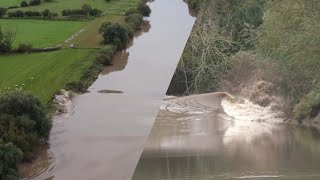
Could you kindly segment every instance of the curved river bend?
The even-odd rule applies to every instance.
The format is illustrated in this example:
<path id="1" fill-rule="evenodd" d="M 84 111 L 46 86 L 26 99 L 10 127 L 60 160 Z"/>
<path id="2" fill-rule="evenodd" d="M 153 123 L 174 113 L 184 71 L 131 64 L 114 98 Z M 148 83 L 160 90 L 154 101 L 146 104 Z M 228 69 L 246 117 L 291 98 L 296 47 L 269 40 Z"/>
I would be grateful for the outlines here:
<path id="1" fill-rule="evenodd" d="M 31 167 L 21 170 L 25 179 L 57 179 L 98 180 L 102 179 L 119 180 L 129 180 L 132 176 L 137 163 L 153 124 L 164 96 L 191 30 L 195 20 L 189 13 L 188 6 L 181 0 L 159 0 L 149 3 L 152 13 L 144 30 L 148 31 L 135 38 L 133 44 L 126 51 L 117 54 L 114 66 L 106 67 L 94 84 L 88 89 L 89 93 L 77 96 L 74 100 L 74 112 L 69 116 L 55 118 L 50 142 L 50 146 L 36 162 Z"/>

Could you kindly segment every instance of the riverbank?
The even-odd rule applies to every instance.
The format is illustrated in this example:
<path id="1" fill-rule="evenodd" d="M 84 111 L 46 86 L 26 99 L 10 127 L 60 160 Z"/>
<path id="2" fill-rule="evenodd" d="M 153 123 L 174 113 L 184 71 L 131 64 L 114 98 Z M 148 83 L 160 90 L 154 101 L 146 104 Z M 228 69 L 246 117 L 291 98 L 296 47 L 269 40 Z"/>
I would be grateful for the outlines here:
<path id="1" fill-rule="evenodd" d="M 225 0 L 203 1 L 203 5 L 199 13 L 195 27 L 191 35 L 167 93 L 169 95 L 180 95 L 199 94 L 224 90 L 240 94 L 258 104 L 265 106 L 271 105 L 275 109 L 279 109 L 285 113 L 287 119 L 303 123 L 317 124 L 319 120 L 320 107 L 319 74 L 317 70 L 319 65 L 318 61 L 320 53 L 319 48 L 319 35 L 315 33 L 320 24 L 316 21 L 319 17 L 318 13 L 319 8 L 318 3 L 314 1 L 309 2 L 304 0 L 300 3 L 290 3 L 289 1 L 273 2 L 263 0 L 259 1 L 238 1 L 232 4 Z M 284 11 L 281 7 L 287 7 L 293 11 Z M 307 39 L 313 43 L 306 43 Z M 300 13 L 291 13 L 296 10 Z M 309 12 L 310 16 L 303 13 Z"/>

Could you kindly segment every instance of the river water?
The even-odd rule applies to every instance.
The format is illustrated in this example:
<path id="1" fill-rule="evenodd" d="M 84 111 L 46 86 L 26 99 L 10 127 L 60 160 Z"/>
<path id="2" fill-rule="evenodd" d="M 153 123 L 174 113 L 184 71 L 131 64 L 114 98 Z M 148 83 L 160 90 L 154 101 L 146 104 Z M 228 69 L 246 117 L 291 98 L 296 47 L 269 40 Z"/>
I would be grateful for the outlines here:
<path id="1" fill-rule="evenodd" d="M 115 58 L 114 66 L 107 67 L 100 75 L 94 84 L 88 89 L 88 93 L 74 97 L 74 110 L 72 114 L 54 118 L 54 126 L 51 133 L 50 146 L 42 152 L 42 154 L 30 167 L 22 168 L 22 175 L 24 179 L 70 179 L 85 180 L 92 179 L 127 180 L 131 178 L 155 119 L 162 101 L 182 52 L 194 24 L 195 18 L 189 14 L 188 5 L 181 0 L 157 0 L 149 3 L 152 13 L 142 33 L 136 37 L 130 47 L 124 52 L 119 52 Z"/>
<path id="2" fill-rule="evenodd" d="M 320 134 L 317 130 L 299 127 L 283 123 L 282 115 L 267 108 L 256 105 L 245 99 L 234 103 L 222 99 L 215 93 L 196 95 L 181 98 L 167 97 L 163 103 L 141 157 L 132 180 L 179 180 L 244 179 L 271 179 L 320 180 Z"/>

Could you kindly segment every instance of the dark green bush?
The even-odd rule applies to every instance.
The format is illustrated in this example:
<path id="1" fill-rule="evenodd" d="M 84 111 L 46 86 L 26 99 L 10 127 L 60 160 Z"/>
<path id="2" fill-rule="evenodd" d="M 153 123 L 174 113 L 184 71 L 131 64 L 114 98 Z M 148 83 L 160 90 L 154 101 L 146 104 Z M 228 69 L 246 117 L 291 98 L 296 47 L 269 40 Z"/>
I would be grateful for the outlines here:
<path id="1" fill-rule="evenodd" d="M 26 53 L 31 52 L 32 48 L 32 45 L 31 44 L 27 44 L 21 43 L 18 45 L 17 52 L 22 53 Z"/>
<path id="2" fill-rule="evenodd" d="M 115 46 L 119 49 L 125 48 L 126 45 L 129 41 L 129 34 L 127 29 L 125 26 L 121 25 L 118 23 L 106 23 L 108 24 L 103 24 L 101 28 L 99 29 L 103 32 L 102 33 L 104 39 L 103 43 L 106 44 L 114 45 Z"/>
<path id="3" fill-rule="evenodd" d="M 20 4 L 20 7 L 28 7 L 29 5 L 26 1 L 22 1 Z"/>
<path id="4" fill-rule="evenodd" d="M 103 47 L 102 47 L 98 53 L 97 54 L 97 60 L 103 64 L 106 65 L 110 65 L 112 63 L 112 59 L 114 55 L 115 51 L 115 47 L 111 45 L 107 45 Z"/>
<path id="5" fill-rule="evenodd" d="M 18 166 L 20 162 L 22 159 L 23 154 L 21 150 L 11 143 L 4 143 L 0 138 L 0 179 L 3 180 L 18 180 L 19 178 L 18 170 Z"/>
<path id="6" fill-rule="evenodd" d="M 142 2 L 143 3 L 139 3 L 137 8 L 138 12 L 144 16 L 145 17 L 149 17 L 151 13 L 151 11 L 150 7 L 146 4 Z"/>
<path id="7" fill-rule="evenodd" d="M 126 17 L 125 19 L 126 23 L 130 25 L 135 30 L 141 29 L 141 25 L 143 22 L 143 16 L 140 14 L 134 13 L 136 14 L 131 14 L 127 16 Z"/>
<path id="8" fill-rule="evenodd" d="M 52 125 L 51 119 L 47 116 L 45 108 L 39 99 L 31 94 L 25 92 L 19 91 L 13 91 L 6 94 L 7 95 L 0 96 L 0 114 L 6 114 L 11 115 L 16 118 L 18 122 L 29 122 L 29 120 L 34 122 L 34 124 L 28 132 L 36 134 L 37 141 L 47 141 L 49 138 L 49 136 Z"/>

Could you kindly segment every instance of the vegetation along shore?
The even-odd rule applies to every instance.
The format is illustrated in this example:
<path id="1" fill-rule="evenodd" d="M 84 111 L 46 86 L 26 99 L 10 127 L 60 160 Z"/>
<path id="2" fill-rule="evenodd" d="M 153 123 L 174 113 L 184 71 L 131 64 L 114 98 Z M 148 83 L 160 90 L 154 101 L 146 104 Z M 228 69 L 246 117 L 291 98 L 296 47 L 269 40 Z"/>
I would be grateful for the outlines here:
<path id="1" fill-rule="evenodd" d="M 197 21 L 191 34 L 184 52 L 169 88 L 167 95 L 186 95 L 217 91 L 227 91 L 249 99 L 255 103 L 265 107 L 269 107 L 277 111 L 282 111 L 286 120 L 298 123 L 319 126 L 320 120 L 320 75 L 319 71 L 320 67 L 319 61 L 320 55 L 320 37 L 318 31 L 320 25 L 319 21 L 320 15 L 320 2 L 316 0 L 286 0 L 280 1 L 254 0 L 217 0 L 213 1 L 205 0 L 189 0 L 190 4 L 201 7 L 198 11 Z"/>
<path id="2" fill-rule="evenodd" d="M 53 97 L 62 89 L 78 93 L 84 92 L 94 81 L 105 65 L 112 65 L 112 58 L 117 51 L 123 50 L 133 37 L 135 31 L 140 29 L 144 22 L 144 18 L 150 15 L 151 11 L 145 0 L 98 0 L 94 1 L 84 0 L 79 1 L 45 0 L 5 0 L 0 2 L 0 127 L 0 179 L 19 179 L 18 166 L 21 161 L 31 161 L 36 155 L 35 150 L 39 145 L 48 142 L 50 131 L 52 124 L 51 117 L 55 107 Z"/>

